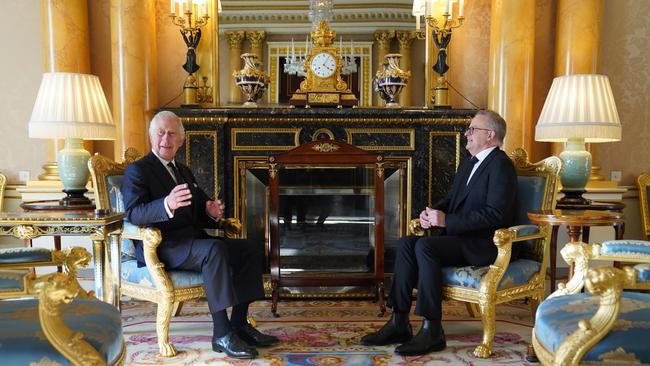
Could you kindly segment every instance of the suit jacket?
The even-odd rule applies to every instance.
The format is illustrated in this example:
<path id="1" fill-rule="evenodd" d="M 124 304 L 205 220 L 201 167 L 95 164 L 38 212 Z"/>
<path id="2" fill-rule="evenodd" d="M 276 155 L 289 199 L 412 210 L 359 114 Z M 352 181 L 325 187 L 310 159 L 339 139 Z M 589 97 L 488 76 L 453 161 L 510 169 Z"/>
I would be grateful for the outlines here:
<path id="1" fill-rule="evenodd" d="M 473 166 L 469 158 L 464 159 L 461 163 L 447 196 L 438 202 L 433 208 L 445 212 L 445 234 L 460 237 L 463 242 L 463 255 L 470 263 L 478 265 L 486 262 L 486 257 L 493 259 L 496 254 L 496 248 L 492 241 L 493 236 L 496 229 L 511 226 L 515 216 L 515 209 L 517 182 L 516 171 L 509 157 L 501 149 L 495 148 L 481 163 L 467 185 L 467 178 Z"/>
<path id="2" fill-rule="evenodd" d="M 206 213 L 206 202 L 210 199 L 198 186 L 192 173 L 185 165 L 175 162 L 181 176 L 188 185 L 192 195 L 191 205 L 175 210 L 173 218 L 169 218 L 164 206 L 164 199 L 177 184 L 168 170 L 151 151 L 148 155 L 128 165 L 125 171 L 122 191 L 125 207 L 126 221 L 138 226 L 156 227 L 162 232 L 162 242 L 158 248 L 158 254 L 162 262 L 172 267 L 177 266 L 184 262 L 189 253 L 189 244 L 193 238 L 207 237 L 203 228 L 216 227 L 216 222 Z M 137 242 L 136 247 L 136 255 L 140 264 L 144 264 L 142 242 Z"/>

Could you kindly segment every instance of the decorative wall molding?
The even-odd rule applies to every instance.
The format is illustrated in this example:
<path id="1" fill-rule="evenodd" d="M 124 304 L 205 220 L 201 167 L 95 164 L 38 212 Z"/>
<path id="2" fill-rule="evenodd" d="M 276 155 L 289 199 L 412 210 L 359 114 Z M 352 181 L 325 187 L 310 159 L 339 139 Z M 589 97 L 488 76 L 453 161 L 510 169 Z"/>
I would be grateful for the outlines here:
<path id="1" fill-rule="evenodd" d="M 220 32 L 232 30 L 250 29 L 271 31 L 275 34 L 305 33 L 311 30 L 311 23 L 308 17 L 309 5 L 307 0 L 299 1 L 222 1 L 224 11 L 219 15 Z M 390 28 L 403 29 L 415 29 L 415 19 L 412 15 L 412 0 L 380 1 L 350 1 L 340 0 L 335 3 L 332 25 L 340 33 L 366 33 L 370 30 Z"/>

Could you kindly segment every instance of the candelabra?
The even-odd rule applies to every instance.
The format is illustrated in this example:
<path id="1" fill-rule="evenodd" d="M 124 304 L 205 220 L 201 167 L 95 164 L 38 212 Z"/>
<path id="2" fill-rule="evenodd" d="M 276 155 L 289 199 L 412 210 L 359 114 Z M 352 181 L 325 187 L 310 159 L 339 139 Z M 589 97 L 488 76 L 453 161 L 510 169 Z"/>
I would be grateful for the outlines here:
<path id="1" fill-rule="evenodd" d="M 208 90 L 203 88 L 199 99 L 197 80 L 195 73 L 199 70 L 200 66 L 196 63 L 196 50 L 201 38 L 201 28 L 208 23 L 209 17 L 205 0 L 171 0 L 171 12 L 170 16 L 173 24 L 180 27 L 180 32 L 187 47 L 186 60 L 182 67 L 188 74 L 183 87 L 184 95 L 184 102 L 183 106 L 193 107 L 198 105 L 198 102 L 206 102 L 213 97 L 204 92 Z"/>
<path id="2" fill-rule="evenodd" d="M 448 100 L 448 82 L 445 74 L 449 68 L 446 62 L 447 56 L 447 49 L 451 39 L 453 29 L 459 28 L 463 24 L 464 18 L 463 14 L 464 6 L 464 0 L 414 0 L 413 9 L 413 15 L 416 16 L 416 27 L 419 31 L 419 24 L 420 16 L 424 15 L 427 24 L 431 29 L 431 35 L 434 43 L 438 51 L 437 53 L 436 62 L 432 67 L 433 71 L 437 74 L 434 90 L 434 108 L 450 108 Z M 453 4 L 459 1 L 456 19 L 453 16 Z M 426 87 L 430 89 L 431 81 L 429 76 L 426 81 Z M 431 46 L 430 42 L 426 42 L 427 51 Z M 428 50 L 427 54 L 431 54 Z"/>

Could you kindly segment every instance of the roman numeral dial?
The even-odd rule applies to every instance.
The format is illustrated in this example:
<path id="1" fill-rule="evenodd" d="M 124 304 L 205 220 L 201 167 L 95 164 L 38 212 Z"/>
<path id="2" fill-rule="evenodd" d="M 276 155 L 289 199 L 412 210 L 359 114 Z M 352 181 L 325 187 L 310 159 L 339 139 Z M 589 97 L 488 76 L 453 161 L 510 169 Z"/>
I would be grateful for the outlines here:
<path id="1" fill-rule="evenodd" d="M 311 62 L 310 67 L 314 75 L 321 78 L 326 78 L 331 76 L 336 70 L 336 61 L 333 55 L 327 52 L 322 52 L 317 54 L 312 58 Z"/>

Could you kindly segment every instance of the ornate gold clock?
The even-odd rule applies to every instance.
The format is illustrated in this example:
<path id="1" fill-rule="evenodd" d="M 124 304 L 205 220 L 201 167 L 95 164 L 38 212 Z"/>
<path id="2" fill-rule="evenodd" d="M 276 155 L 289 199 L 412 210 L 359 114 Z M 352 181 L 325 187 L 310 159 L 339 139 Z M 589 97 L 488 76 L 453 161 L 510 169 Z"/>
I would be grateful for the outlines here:
<path id="1" fill-rule="evenodd" d="M 320 106 L 335 106 L 340 107 L 357 105 L 357 99 L 341 76 L 342 60 L 335 47 L 331 47 L 336 36 L 336 32 L 329 29 L 327 20 L 320 21 L 318 30 L 311 32 L 313 46 L 310 53 L 307 57 L 305 63 L 306 79 L 300 83 L 300 89 L 296 90 L 290 100 L 291 104 L 295 106 L 313 107 Z"/>

